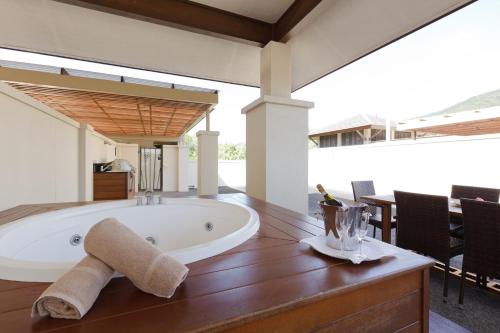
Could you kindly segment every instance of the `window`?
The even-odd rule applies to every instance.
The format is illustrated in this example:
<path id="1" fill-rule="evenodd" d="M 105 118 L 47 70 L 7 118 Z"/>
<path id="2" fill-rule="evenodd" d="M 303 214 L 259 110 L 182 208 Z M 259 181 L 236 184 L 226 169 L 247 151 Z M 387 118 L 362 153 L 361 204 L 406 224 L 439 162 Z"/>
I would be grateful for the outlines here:
<path id="1" fill-rule="evenodd" d="M 333 147 L 337 146 L 337 136 L 336 134 L 334 135 L 326 135 L 320 136 L 320 148 Z"/>

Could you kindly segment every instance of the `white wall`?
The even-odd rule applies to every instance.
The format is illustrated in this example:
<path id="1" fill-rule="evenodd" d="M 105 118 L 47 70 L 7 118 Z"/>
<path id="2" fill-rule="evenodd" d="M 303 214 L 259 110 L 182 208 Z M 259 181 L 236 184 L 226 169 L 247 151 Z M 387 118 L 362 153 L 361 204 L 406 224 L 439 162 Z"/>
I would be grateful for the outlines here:
<path id="1" fill-rule="evenodd" d="M 218 160 L 218 186 L 227 186 L 232 187 L 239 190 L 245 191 L 246 179 L 246 164 L 245 160 Z M 188 165 L 188 185 L 196 187 L 197 185 L 197 160 L 189 160 Z"/>
<path id="2" fill-rule="evenodd" d="M 78 201 L 79 197 L 79 172 L 80 168 L 79 149 L 79 123 L 53 110 L 4 83 L 0 83 L 0 211 L 21 204 Z M 95 161 L 106 161 L 114 150 L 104 144 L 105 138 L 94 132 L 91 134 L 92 144 L 90 155 Z"/>
<path id="3" fill-rule="evenodd" d="M 453 184 L 500 188 L 500 135 L 472 137 L 449 137 L 391 142 L 366 145 L 316 149 L 309 150 L 309 191 L 314 194 L 316 184 L 321 183 L 334 195 L 344 198 L 352 198 L 351 180 L 374 180 L 377 194 L 391 194 L 395 189 L 434 194 L 449 195 Z M 245 161 L 219 161 L 219 186 L 228 186 L 245 191 Z M 196 186 L 196 161 L 189 160 L 189 185 Z"/>
<path id="4" fill-rule="evenodd" d="M 453 184 L 468 185 L 500 188 L 500 134 L 492 136 L 462 137 L 446 137 L 430 139 L 423 139 L 355 146 L 313 149 L 309 151 L 309 181 L 310 191 L 314 191 L 315 184 L 321 183 L 336 196 L 347 198 L 352 198 L 352 190 L 350 182 L 354 180 L 374 180 L 377 194 L 389 194 L 396 190 L 404 190 L 432 194 L 449 195 Z"/>
<path id="5" fill-rule="evenodd" d="M 91 125 L 82 123 L 79 130 L 80 134 L 78 147 L 79 151 L 79 173 L 80 179 L 79 186 L 80 190 L 79 199 L 81 201 L 93 201 L 93 164 L 113 161 L 115 158 L 115 143 L 106 137 L 94 131 L 93 127 Z"/>
<path id="6" fill-rule="evenodd" d="M 244 191 L 246 187 L 246 165 L 245 160 L 219 160 L 219 177 L 218 181 L 220 186 L 227 186 Z"/>

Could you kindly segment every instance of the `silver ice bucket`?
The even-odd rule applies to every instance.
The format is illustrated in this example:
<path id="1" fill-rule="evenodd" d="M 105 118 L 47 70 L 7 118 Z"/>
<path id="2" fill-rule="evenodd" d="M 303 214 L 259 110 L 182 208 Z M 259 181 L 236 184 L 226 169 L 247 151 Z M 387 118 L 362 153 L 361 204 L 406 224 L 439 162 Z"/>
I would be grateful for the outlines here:
<path id="1" fill-rule="evenodd" d="M 354 202 L 352 205 L 340 207 L 326 204 L 324 201 L 319 202 L 325 226 L 325 233 L 327 241 L 327 245 L 335 249 L 341 249 L 341 240 L 336 225 L 340 222 L 339 219 L 346 219 L 349 221 L 343 221 L 350 225 L 348 230 L 346 239 L 344 241 L 344 250 L 348 251 L 357 249 L 359 245 L 356 234 L 357 222 L 362 218 L 362 214 L 368 206 L 366 204 Z"/>

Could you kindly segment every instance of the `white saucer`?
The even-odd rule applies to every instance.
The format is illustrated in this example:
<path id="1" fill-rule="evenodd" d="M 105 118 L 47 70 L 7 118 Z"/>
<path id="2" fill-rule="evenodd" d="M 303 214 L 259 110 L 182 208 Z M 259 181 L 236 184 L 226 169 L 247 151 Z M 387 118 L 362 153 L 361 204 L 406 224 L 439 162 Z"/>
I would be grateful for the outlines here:
<path id="1" fill-rule="evenodd" d="M 362 253 L 367 257 L 360 261 L 355 258 L 355 255 L 359 253 L 358 249 L 351 251 L 345 251 L 343 256 L 342 251 L 329 247 L 326 242 L 326 236 L 321 235 L 303 239 L 299 242 L 309 244 L 314 249 L 322 254 L 340 259 L 344 259 L 349 260 L 355 264 L 358 264 L 363 261 L 370 261 L 377 260 L 381 258 L 391 256 L 395 254 L 397 250 L 391 245 L 379 241 L 372 238 L 368 238 L 363 242 L 362 249 Z"/>

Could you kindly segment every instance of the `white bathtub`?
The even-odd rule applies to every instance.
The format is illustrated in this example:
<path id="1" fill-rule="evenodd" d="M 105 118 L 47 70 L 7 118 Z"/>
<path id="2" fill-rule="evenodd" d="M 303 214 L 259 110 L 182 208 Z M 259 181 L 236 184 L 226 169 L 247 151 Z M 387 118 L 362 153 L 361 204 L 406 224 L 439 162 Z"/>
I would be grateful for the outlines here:
<path id="1" fill-rule="evenodd" d="M 53 282 L 80 260 L 85 255 L 82 238 L 76 246 L 74 239 L 78 240 L 78 236 L 84 237 L 92 225 L 107 217 L 115 217 L 143 237 L 152 237 L 159 248 L 183 263 L 189 263 L 219 254 L 242 243 L 255 234 L 259 227 L 259 216 L 254 210 L 246 206 L 206 199 L 164 199 L 162 204 L 151 206 L 136 206 L 135 200 L 116 201 L 60 210 L 21 219 L 0 227 L 0 279 L 35 282 Z"/>

